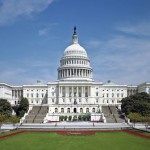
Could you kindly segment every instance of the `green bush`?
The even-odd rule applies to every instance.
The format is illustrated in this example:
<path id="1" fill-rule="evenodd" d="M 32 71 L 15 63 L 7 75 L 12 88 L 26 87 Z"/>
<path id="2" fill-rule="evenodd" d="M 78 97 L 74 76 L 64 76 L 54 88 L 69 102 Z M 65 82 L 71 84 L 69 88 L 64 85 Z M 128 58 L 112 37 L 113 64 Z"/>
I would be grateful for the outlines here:
<path id="1" fill-rule="evenodd" d="M 68 119 L 70 122 L 72 120 L 72 116 L 69 116 Z"/>

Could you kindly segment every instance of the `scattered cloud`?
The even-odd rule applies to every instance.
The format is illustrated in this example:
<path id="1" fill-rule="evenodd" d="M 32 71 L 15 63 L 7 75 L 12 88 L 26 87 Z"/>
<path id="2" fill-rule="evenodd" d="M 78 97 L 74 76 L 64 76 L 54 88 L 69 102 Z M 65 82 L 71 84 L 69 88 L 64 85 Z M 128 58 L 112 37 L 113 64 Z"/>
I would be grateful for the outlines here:
<path id="1" fill-rule="evenodd" d="M 12 63 L 4 62 L 1 61 L 0 63 L 0 67 L 2 65 L 0 77 L 0 83 L 3 82 L 14 85 L 31 84 L 36 83 L 37 80 L 40 80 L 46 83 L 49 81 L 55 81 L 57 78 L 57 69 L 55 68 L 59 67 L 55 65 L 57 64 L 52 64 L 52 62 L 39 60 L 35 61 L 27 59 L 25 60 L 17 60 L 17 61 Z"/>
<path id="2" fill-rule="evenodd" d="M 131 25 L 121 26 L 116 28 L 117 30 L 128 34 L 138 35 L 143 36 L 150 36 L 150 22 L 143 22 L 139 23 L 135 25 Z"/>
<path id="3" fill-rule="evenodd" d="M 22 16 L 30 16 L 35 13 L 38 13 L 46 9 L 54 0 L 0 0 L 0 25 L 4 25 L 9 23 L 15 21 L 16 18 Z"/>
<path id="4" fill-rule="evenodd" d="M 95 40 L 91 40 L 90 42 L 89 40 L 88 47 L 93 47 L 91 48 L 95 47 L 99 47 L 102 43 L 101 41 Z"/>
<path id="5" fill-rule="evenodd" d="M 39 29 L 38 34 L 39 36 L 43 36 L 48 34 L 54 27 L 58 25 L 57 23 L 47 23 L 49 24 L 45 24 L 41 26 L 45 26 L 41 29 Z"/>
<path id="6" fill-rule="evenodd" d="M 120 83 L 131 84 L 138 84 L 146 81 L 149 82 L 150 80 L 149 76 L 150 72 L 150 46 L 149 37 L 145 38 L 139 38 L 140 34 L 142 36 L 147 34 L 142 31 L 138 33 L 138 37 L 134 36 L 126 35 L 116 35 L 109 39 L 105 41 L 100 41 L 99 39 L 100 46 L 96 47 L 97 51 L 93 51 L 95 52 L 91 56 L 95 59 L 91 59 L 91 62 L 94 69 L 94 73 L 93 73 L 96 80 L 99 80 L 106 81 L 110 79 Z M 143 28 L 148 25 L 143 24 Z M 137 28 L 137 26 L 135 26 L 135 31 Z M 120 29 L 123 27 L 119 27 Z M 150 30 L 150 25 L 149 28 Z M 147 30 L 148 32 L 148 27 Z M 136 30 L 135 33 L 136 35 Z"/>

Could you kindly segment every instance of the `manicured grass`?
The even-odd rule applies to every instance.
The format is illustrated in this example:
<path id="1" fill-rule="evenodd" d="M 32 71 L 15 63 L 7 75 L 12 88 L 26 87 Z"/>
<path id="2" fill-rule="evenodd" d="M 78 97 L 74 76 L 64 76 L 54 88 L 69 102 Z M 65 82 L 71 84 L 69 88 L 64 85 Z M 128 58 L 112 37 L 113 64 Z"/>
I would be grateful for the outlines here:
<path id="1" fill-rule="evenodd" d="M 94 134 L 96 135 L 83 136 L 63 135 L 58 135 L 57 133 L 47 132 L 39 133 L 41 132 L 28 132 L 24 133 L 13 136 L 0 140 L 0 150 L 17 150 L 15 149 L 24 150 L 99 150 L 125 150 L 129 149 L 130 150 L 146 150 L 150 148 L 150 140 L 139 137 L 134 136 L 124 132 L 101 132 Z"/>
<path id="2" fill-rule="evenodd" d="M 143 130 L 132 129 L 132 131 L 137 132 L 141 134 L 148 135 L 150 136 L 150 132 L 142 131 Z"/>

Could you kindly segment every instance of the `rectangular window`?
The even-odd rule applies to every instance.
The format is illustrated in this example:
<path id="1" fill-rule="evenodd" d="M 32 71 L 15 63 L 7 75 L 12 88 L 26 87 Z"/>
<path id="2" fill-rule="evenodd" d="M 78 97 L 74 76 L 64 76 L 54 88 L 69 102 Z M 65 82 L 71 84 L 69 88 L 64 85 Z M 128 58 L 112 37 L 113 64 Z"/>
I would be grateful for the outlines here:
<path id="1" fill-rule="evenodd" d="M 29 97 L 29 93 L 27 93 L 27 97 Z"/>
<path id="2" fill-rule="evenodd" d="M 44 95 L 44 94 L 42 93 L 41 95 L 43 99 Z"/>
<path id="3" fill-rule="evenodd" d="M 114 93 L 112 93 L 112 97 L 114 97 Z"/>
<path id="4" fill-rule="evenodd" d="M 79 92 L 79 97 L 81 97 L 81 92 Z"/>
<path id="5" fill-rule="evenodd" d="M 107 92 L 107 97 L 109 97 L 109 94 Z"/>
<path id="6" fill-rule="evenodd" d="M 117 97 L 119 97 L 119 93 L 117 93 Z"/>
<path id="7" fill-rule="evenodd" d="M 69 92 L 69 97 L 71 97 L 71 92 Z"/>
<path id="8" fill-rule="evenodd" d="M 85 93 L 85 97 L 88 97 L 88 93 L 86 91 Z"/>
<path id="9" fill-rule="evenodd" d="M 98 92 L 96 92 L 96 96 L 98 96 Z"/>

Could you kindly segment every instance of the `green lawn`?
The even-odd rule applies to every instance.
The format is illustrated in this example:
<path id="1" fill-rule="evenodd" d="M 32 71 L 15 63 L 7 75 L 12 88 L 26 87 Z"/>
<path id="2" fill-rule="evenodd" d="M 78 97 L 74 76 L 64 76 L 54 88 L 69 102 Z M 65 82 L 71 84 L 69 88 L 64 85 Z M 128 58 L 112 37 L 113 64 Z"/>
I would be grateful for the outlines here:
<path id="1" fill-rule="evenodd" d="M 0 140 L 0 150 L 17 150 L 15 149 L 22 150 L 129 150 L 146 150 L 150 148 L 150 140 L 139 137 L 122 132 L 108 133 L 104 132 L 96 133 L 95 135 L 83 136 L 62 135 L 57 135 L 59 134 L 49 132 L 43 133 L 31 133 L 27 132 L 29 133 L 24 133 L 10 137 Z"/>

